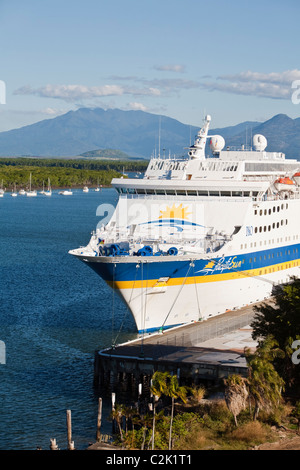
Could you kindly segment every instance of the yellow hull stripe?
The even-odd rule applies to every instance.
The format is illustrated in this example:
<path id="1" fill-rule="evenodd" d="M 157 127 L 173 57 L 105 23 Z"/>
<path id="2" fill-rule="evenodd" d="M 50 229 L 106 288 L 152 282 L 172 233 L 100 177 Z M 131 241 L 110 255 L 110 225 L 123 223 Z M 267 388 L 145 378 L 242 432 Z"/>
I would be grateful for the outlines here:
<path id="1" fill-rule="evenodd" d="M 183 284 L 187 285 L 194 284 L 199 284 L 211 282 L 216 282 L 241 279 L 242 278 L 250 278 L 268 275 L 296 267 L 300 265 L 300 260 L 295 260 L 250 270 L 229 272 L 226 273 L 192 276 L 176 278 L 171 278 L 164 284 L 166 287 L 173 286 L 178 286 Z M 152 288 L 155 286 L 160 286 L 157 279 L 143 279 L 145 280 L 121 281 L 116 280 L 113 284 L 112 280 L 107 282 L 110 286 L 119 289 L 147 288 Z"/>

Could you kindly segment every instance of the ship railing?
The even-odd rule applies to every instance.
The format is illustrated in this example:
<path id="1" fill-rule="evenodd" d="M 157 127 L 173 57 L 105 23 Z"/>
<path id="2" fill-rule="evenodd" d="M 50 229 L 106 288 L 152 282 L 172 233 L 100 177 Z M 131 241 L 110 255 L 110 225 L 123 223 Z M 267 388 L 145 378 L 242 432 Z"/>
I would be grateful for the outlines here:
<path id="1" fill-rule="evenodd" d="M 276 201 L 289 200 L 293 200 L 300 199 L 300 193 L 298 189 L 295 191 L 283 191 L 280 193 L 265 195 L 258 196 L 252 199 L 258 202 L 267 201 Z"/>
<path id="2" fill-rule="evenodd" d="M 255 313 L 253 309 L 249 308 L 245 312 L 238 315 L 236 314 L 230 317 L 230 311 L 226 311 L 227 315 L 224 317 L 218 315 L 213 318 L 203 319 L 200 318 L 198 322 L 193 322 L 193 328 L 185 329 L 179 327 L 169 331 L 166 331 L 167 334 L 157 336 L 157 347 L 162 346 L 175 346 L 186 347 L 190 346 L 194 347 L 198 347 L 207 341 L 212 339 L 217 338 L 250 325 L 254 317 Z"/>

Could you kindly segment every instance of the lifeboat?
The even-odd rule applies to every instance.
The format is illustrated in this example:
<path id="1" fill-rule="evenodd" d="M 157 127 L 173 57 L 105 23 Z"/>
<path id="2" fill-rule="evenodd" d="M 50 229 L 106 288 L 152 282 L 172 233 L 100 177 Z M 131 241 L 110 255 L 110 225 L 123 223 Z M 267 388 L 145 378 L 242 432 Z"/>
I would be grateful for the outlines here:
<path id="1" fill-rule="evenodd" d="M 295 191 L 295 182 L 293 181 L 288 177 L 283 177 L 277 179 L 274 184 L 275 188 L 279 191 Z M 300 178 L 300 173 L 299 176 Z"/>
<path id="2" fill-rule="evenodd" d="M 293 178 L 297 185 L 300 185 L 300 172 L 298 172 L 294 174 L 293 177 Z"/>

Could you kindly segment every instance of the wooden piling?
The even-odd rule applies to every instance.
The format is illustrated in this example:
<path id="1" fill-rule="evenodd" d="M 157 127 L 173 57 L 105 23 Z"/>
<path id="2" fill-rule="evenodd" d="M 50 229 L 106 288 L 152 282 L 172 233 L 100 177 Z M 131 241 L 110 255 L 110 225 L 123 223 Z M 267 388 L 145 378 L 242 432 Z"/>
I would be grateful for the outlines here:
<path id="1" fill-rule="evenodd" d="M 72 441 L 72 432 L 71 415 L 71 410 L 67 410 L 66 412 L 67 426 L 67 432 L 68 446 L 68 450 L 74 450 L 74 441 Z"/>
<path id="2" fill-rule="evenodd" d="M 50 437 L 50 450 L 58 450 L 58 446 L 56 442 L 56 439 L 51 439 Z"/>
<path id="3" fill-rule="evenodd" d="M 101 431 L 102 413 L 102 398 L 99 398 L 98 404 L 98 408 L 97 425 L 97 431 L 96 438 L 97 442 L 99 442 L 101 437 Z"/>

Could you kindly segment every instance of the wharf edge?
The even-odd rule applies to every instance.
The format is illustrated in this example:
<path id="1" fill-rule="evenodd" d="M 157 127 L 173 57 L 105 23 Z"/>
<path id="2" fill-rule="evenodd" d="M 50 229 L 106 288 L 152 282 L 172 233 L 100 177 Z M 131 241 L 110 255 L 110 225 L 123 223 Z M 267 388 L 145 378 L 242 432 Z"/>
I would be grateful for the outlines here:
<path id="1" fill-rule="evenodd" d="M 156 370 L 167 371 L 172 374 L 176 374 L 181 384 L 188 385 L 197 385 L 204 382 L 208 385 L 216 385 L 229 375 L 234 373 L 247 376 L 247 366 L 244 354 L 244 347 L 256 348 L 251 336 L 250 324 L 255 314 L 253 307 L 273 300 L 271 298 L 267 300 L 246 306 L 238 310 L 228 311 L 222 314 L 200 322 L 196 322 L 155 334 L 145 335 L 117 346 L 95 351 L 94 370 L 94 387 L 99 390 L 127 392 L 136 397 L 141 393 L 140 389 L 149 390 L 151 377 Z M 235 341 L 240 335 L 241 341 Z"/>

